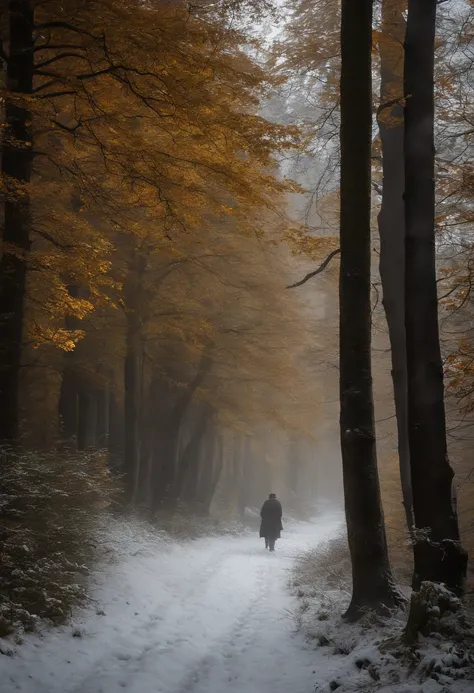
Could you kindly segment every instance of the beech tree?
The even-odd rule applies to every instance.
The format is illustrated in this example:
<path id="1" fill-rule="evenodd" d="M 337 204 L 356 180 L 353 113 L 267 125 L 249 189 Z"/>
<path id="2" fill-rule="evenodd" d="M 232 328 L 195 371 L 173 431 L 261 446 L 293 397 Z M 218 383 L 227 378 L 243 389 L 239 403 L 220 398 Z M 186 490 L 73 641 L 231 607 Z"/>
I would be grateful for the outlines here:
<path id="1" fill-rule="evenodd" d="M 6 82 L 5 119 L 7 128 L 2 141 L 1 165 L 4 202 L 4 219 L 2 239 L 2 254 L 0 265 L 0 442 L 13 442 L 19 437 L 19 410 L 18 397 L 24 322 L 26 281 L 26 256 L 30 248 L 31 238 L 31 211 L 28 185 L 31 179 L 33 138 L 29 102 L 33 89 L 34 58 L 33 45 L 33 10 L 30 0 L 9 0 L 7 17 L 9 46 L 9 54 L 6 66 Z"/>
<path id="2" fill-rule="evenodd" d="M 405 102 L 405 184 L 406 274 L 405 308 L 408 386 L 408 424 L 411 472 L 416 530 L 414 549 L 415 566 L 414 587 L 418 588 L 423 581 L 442 582 L 458 593 L 463 591 L 468 557 L 461 547 L 456 509 L 453 496 L 453 471 L 449 463 L 447 452 L 442 358 L 439 339 L 435 244 L 434 82 L 434 55 L 437 0 L 431 0 L 421 3 L 416 0 L 409 0 L 405 46 L 404 82 Z"/>
<path id="3" fill-rule="evenodd" d="M 8 5 L 11 37 L 5 59 L 13 87 L 7 94 L 7 119 L 10 126 L 3 141 L 3 167 L 2 184 L 6 200 L 3 263 L 8 272 L 2 272 L 3 330 L 10 330 L 3 341 L 5 360 L 1 373 L 10 390 L 1 400 L 11 402 L 1 425 L 12 429 L 3 438 L 18 438 L 18 376 L 24 342 L 53 344 L 70 351 L 81 337 L 80 329 L 68 330 L 64 322 L 69 315 L 81 320 L 111 293 L 110 260 L 118 236 L 145 237 L 153 226 L 157 238 L 209 224 L 204 209 L 220 218 L 232 213 L 245 231 L 249 208 L 274 204 L 272 198 L 288 186 L 264 169 L 272 165 L 273 152 L 293 140 L 297 130 L 278 127 L 255 115 L 258 89 L 271 81 L 241 50 L 245 36 L 226 25 L 224 9 L 216 4 L 205 20 L 189 12 L 184 4 L 175 9 L 159 3 L 147 8 L 134 2 L 58 3 L 53 0 L 38 4 L 26 1 Z M 73 284 L 83 287 L 82 297 L 73 296 L 67 288 Z M 239 109 L 233 107 L 234 91 L 239 83 Z M 26 318 L 22 311 L 27 293 L 29 309 Z M 107 39 L 95 24 L 108 26 Z M 208 20 L 223 9 L 217 21 Z M 231 195 L 234 207 L 226 204 Z"/>
<path id="4" fill-rule="evenodd" d="M 283 210 L 283 195 L 300 187 L 276 175 L 275 155 L 298 144 L 299 129 L 276 124 L 257 115 L 261 97 L 279 81 L 253 61 L 247 48 L 254 42 L 231 22 L 232 12 L 246 3 L 211 2 L 143 5 L 135 0 L 19 3 L 30 19 L 31 52 L 32 85 L 18 94 L 8 90 L 6 99 L 23 108 L 31 142 L 29 181 L 10 185 L 5 171 L 2 177 L 3 198 L 25 209 L 23 228 L 28 234 L 28 247 L 20 252 L 18 243 L 3 244 L 3 263 L 18 264 L 25 277 L 14 288 L 25 309 L 13 320 L 23 333 L 13 341 L 17 366 L 22 361 L 19 404 L 12 399 L 15 423 L 10 438 L 26 440 L 29 447 L 54 445 L 59 434 L 61 446 L 73 451 L 107 450 L 110 467 L 121 472 L 128 501 L 173 509 L 184 500 L 208 508 L 218 486 L 229 482 L 219 456 L 238 426 L 249 440 L 267 425 L 310 432 L 316 399 L 296 365 L 307 340 L 294 345 L 289 337 L 301 320 L 287 297 L 279 292 L 285 264 L 278 245 L 288 225 Z M 2 139 L 6 165 L 10 146 L 14 162 L 25 152 L 18 137 Z M 5 65 L 15 68 L 15 46 L 4 37 Z M 5 372 L 18 389 L 18 371 L 4 363 Z M 262 480 L 272 465 L 255 459 Z M 10 4 L 4 17 L 12 21 Z"/>
<path id="5" fill-rule="evenodd" d="M 351 621 L 361 616 L 367 608 L 381 610 L 399 605 L 401 598 L 395 588 L 389 564 L 377 466 L 371 368 L 371 159 L 372 123 L 371 53 L 372 47 L 372 0 L 365 0 L 357 5 L 350 0 L 343 0 L 341 19 L 341 131 L 340 243 L 341 251 L 340 280 L 340 327 L 339 344 L 340 366 L 340 429 L 347 528 L 353 575 L 352 600 L 346 615 Z"/>
<path id="6" fill-rule="evenodd" d="M 403 77 L 405 25 L 404 11 L 407 4 L 402 0 L 384 0 L 382 4 L 381 27 L 377 35 L 380 60 L 381 79 L 380 84 L 380 102 L 377 113 L 377 117 L 380 136 L 383 174 L 381 207 L 378 217 L 380 241 L 380 274 L 383 292 L 383 304 L 388 325 L 391 350 L 393 387 L 397 428 L 398 450 L 401 484 L 407 526 L 410 531 L 414 525 L 407 418 L 407 381 L 404 284 L 405 260 L 405 221 L 404 190 L 405 186 Z"/>

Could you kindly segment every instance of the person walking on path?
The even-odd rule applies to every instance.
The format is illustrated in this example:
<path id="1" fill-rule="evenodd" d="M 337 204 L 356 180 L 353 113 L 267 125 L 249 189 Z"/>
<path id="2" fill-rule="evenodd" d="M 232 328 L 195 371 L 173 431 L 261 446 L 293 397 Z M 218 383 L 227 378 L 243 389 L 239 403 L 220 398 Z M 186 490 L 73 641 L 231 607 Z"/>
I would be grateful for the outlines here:
<path id="1" fill-rule="evenodd" d="M 282 521 L 282 506 L 280 502 L 276 497 L 276 494 L 270 493 L 268 499 L 263 503 L 260 514 L 261 518 L 260 537 L 265 539 L 265 549 L 269 548 L 272 553 L 275 549 L 275 542 L 281 535 L 281 531 L 283 530 Z"/>

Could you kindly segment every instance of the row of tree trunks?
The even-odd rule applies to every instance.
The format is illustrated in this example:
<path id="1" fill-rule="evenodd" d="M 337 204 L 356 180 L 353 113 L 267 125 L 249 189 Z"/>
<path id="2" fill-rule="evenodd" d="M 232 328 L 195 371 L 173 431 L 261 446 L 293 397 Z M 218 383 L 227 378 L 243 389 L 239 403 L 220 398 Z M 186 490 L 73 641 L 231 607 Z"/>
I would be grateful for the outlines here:
<path id="1" fill-rule="evenodd" d="M 222 436 L 210 427 L 203 448 L 203 454 L 201 471 L 195 495 L 194 506 L 199 513 L 205 516 L 209 515 L 212 501 L 214 497 L 220 478 L 222 472 L 224 460 L 224 449 Z"/>
<path id="2" fill-rule="evenodd" d="M 169 495 L 169 499 L 175 506 L 183 497 L 186 480 L 191 476 L 199 477 L 199 463 L 200 459 L 199 452 L 201 444 L 213 414 L 212 408 L 208 405 L 204 403 L 197 407 L 197 411 L 191 424 L 191 432 L 183 448 L 177 458 L 176 463 L 176 473 Z"/>
<path id="3" fill-rule="evenodd" d="M 202 513 L 208 513 L 222 470 L 222 452 L 218 446 L 212 407 L 193 398 L 210 365 L 210 360 L 203 358 L 198 371 L 186 389 L 176 397 L 176 391 L 156 375 L 153 379 L 147 396 L 144 415 L 140 416 L 142 405 L 141 387 L 142 371 L 137 354 L 141 344 L 141 339 L 128 343 L 124 365 L 125 389 L 124 407 L 120 405 L 110 388 L 107 373 L 101 374 L 102 387 L 92 387 L 90 374 L 82 373 L 74 358 L 66 354 L 59 405 L 62 436 L 65 444 L 77 450 L 94 450 L 108 448 L 111 466 L 124 476 L 126 487 L 125 499 L 128 503 L 144 505 L 156 510 L 175 511 L 180 503 L 186 503 Z M 243 476 L 245 449 L 243 444 L 238 457 L 242 472 L 241 483 L 235 485 L 239 505 L 244 507 L 247 480 Z M 132 337 L 139 333 L 139 327 L 130 319 Z M 134 463 L 127 468 L 126 459 Z M 174 406 L 170 408 L 168 403 L 174 400 Z"/>
<path id="4" fill-rule="evenodd" d="M 65 444 L 78 450 L 90 450 L 107 449 L 109 445 L 109 435 L 112 418 L 118 415 L 112 409 L 112 402 L 110 392 L 106 382 L 101 388 L 91 386 L 85 381 L 81 381 L 72 368 L 66 367 L 63 374 L 62 382 L 59 400 L 59 412 L 61 437 Z"/>
<path id="5" fill-rule="evenodd" d="M 174 392 L 170 398 L 175 404 L 168 409 L 170 399 L 167 400 L 167 410 L 160 409 L 162 416 L 161 422 L 156 427 L 156 432 L 148 460 L 152 470 L 152 505 L 154 509 L 168 505 L 173 506 L 176 502 L 176 491 L 179 471 L 178 460 L 178 453 L 180 434 L 185 417 L 194 399 L 197 390 L 202 384 L 212 365 L 212 360 L 209 353 L 204 353 L 198 365 L 196 373 L 181 395 L 177 399 Z M 153 386 L 160 389 L 160 379 L 156 379 Z"/>

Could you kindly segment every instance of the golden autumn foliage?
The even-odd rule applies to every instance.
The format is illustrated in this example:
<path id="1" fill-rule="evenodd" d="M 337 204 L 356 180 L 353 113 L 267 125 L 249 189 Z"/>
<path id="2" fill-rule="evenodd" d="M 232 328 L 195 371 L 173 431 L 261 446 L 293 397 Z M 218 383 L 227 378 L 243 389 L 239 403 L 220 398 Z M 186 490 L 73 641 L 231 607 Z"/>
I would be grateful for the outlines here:
<path id="1" fill-rule="evenodd" d="M 301 321 L 294 298 L 285 293 L 285 241 L 297 252 L 305 252 L 309 239 L 292 229 L 284 214 L 285 194 L 299 192 L 299 185 L 278 175 L 275 156 L 302 143 L 299 127 L 279 125 L 258 115 L 259 103 L 282 80 L 263 69 L 253 57 L 258 44 L 229 20 L 225 3 L 202 3 L 197 7 L 159 1 L 145 5 L 134 0 L 62 2 L 48 0 L 35 4 L 36 31 L 34 93 L 29 97 L 6 94 L 6 98 L 26 102 L 32 114 L 34 158 L 32 181 L 28 187 L 32 218 L 32 245 L 28 257 L 26 361 L 42 367 L 53 403 L 62 380 L 51 380 L 51 372 L 69 371 L 91 387 L 109 386 L 123 405 L 123 364 L 129 350 L 128 333 L 133 322 L 144 396 L 154 377 L 163 378 L 173 389 L 185 391 L 206 354 L 213 363 L 195 397 L 219 411 L 221 426 L 255 426 L 265 420 L 312 435 L 316 396 L 298 364 L 309 344 L 293 337 Z M 25 374 L 25 390 L 42 388 L 38 371 Z M 37 404 L 35 395 L 24 395 L 26 412 Z"/>
<path id="2" fill-rule="evenodd" d="M 62 324 L 67 314 L 80 319 L 109 294 L 110 285 L 109 268 L 118 237 L 131 237 L 155 246 L 155 252 L 179 258 L 181 238 L 192 231 L 203 237 L 210 223 L 231 216 L 243 235 L 263 233 L 256 216 L 250 214 L 257 206 L 276 209 L 279 194 L 294 187 L 292 183 L 278 180 L 272 173 L 274 152 L 296 144 L 297 129 L 279 127 L 255 115 L 259 98 L 272 81 L 242 52 L 245 36 L 223 24 L 212 24 L 189 15 L 184 6 L 159 3 L 149 8 L 135 2 L 74 2 L 74 19 L 71 24 L 68 4 L 51 2 L 38 4 L 35 91 L 30 104 L 34 117 L 36 163 L 31 188 L 35 240 L 31 257 L 30 294 L 39 300 L 43 269 L 51 278 L 44 301 L 45 322 L 43 327 L 39 308 L 34 311 L 34 341 L 63 335 L 65 348 L 71 348 Z M 66 284 L 76 282 L 89 289 L 88 299 L 67 299 Z"/>

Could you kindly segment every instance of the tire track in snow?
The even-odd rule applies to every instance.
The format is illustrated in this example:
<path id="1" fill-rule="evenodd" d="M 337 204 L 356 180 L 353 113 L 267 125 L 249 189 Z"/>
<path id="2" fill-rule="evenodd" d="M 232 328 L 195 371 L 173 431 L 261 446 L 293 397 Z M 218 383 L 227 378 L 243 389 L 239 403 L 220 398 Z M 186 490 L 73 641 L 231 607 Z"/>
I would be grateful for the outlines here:
<path id="1" fill-rule="evenodd" d="M 208 634 L 203 633 L 203 639 L 206 649 L 206 654 L 200 655 L 194 652 L 192 630 L 190 632 L 190 615 L 202 614 L 203 619 L 207 615 L 216 596 L 222 599 L 219 589 L 224 583 L 234 588 L 235 572 L 235 554 L 229 551 L 221 556 L 220 566 L 215 564 L 210 579 L 203 590 L 201 585 L 196 586 L 196 592 L 199 588 L 199 598 L 195 604 L 184 599 L 180 604 L 182 615 L 174 624 L 176 635 L 173 639 L 167 639 L 165 647 L 159 647 L 157 642 L 148 646 L 145 651 L 135 658 L 125 672 L 123 668 L 119 686 L 127 690 L 131 684 L 134 692 L 133 681 L 140 676 L 151 676 L 153 672 L 146 672 L 147 665 L 151 664 L 157 683 L 154 689 L 157 693 L 173 691 L 177 685 L 179 693 L 187 693 L 191 690 L 195 680 L 201 680 L 204 671 L 211 670 L 215 662 L 214 656 L 207 654 L 208 650 L 219 650 L 221 638 L 229 639 L 228 631 L 229 615 L 225 614 L 225 633 L 218 633 L 218 618 Z M 256 581 L 251 602 L 245 601 L 247 605 L 231 631 L 244 627 L 250 613 L 256 604 L 262 597 L 266 588 L 266 573 L 260 566 L 255 575 Z M 174 660 L 177 671 L 175 682 L 160 680 L 162 665 L 169 666 Z M 187 668 L 188 672 L 183 679 L 182 668 Z M 239 594 L 239 603 L 244 594 Z M 137 687 L 137 691 L 141 691 L 142 687 Z M 257 591 L 255 596 L 255 586 Z"/>
<path id="2" fill-rule="evenodd" d="M 268 565 L 259 569 L 257 579 L 257 592 L 240 615 L 226 635 L 222 644 L 213 642 L 212 645 L 216 647 L 217 652 L 205 654 L 196 664 L 191 671 L 187 673 L 177 688 L 176 693 L 194 693 L 202 688 L 206 691 L 214 689 L 209 686 L 208 682 L 214 671 L 221 669 L 228 669 L 226 663 L 236 657 L 243 657 L 258 637 L 260 632 L 260 618 L 262 611 L 262 602 L 265 602 L 270 587 L 272 575 L 271 570 L 272 566 L 270 562 Z M 229 683 L 235 678 L 234 672 L 227 671 L 225 677 Z"/>

